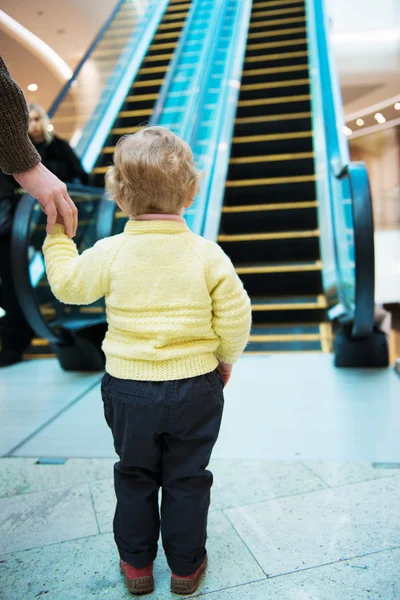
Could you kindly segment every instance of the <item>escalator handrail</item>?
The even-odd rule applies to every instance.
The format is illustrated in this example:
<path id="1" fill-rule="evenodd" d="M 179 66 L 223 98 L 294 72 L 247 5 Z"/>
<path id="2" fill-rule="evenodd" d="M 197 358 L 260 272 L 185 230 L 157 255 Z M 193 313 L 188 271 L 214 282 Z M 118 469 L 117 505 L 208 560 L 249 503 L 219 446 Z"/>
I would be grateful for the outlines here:
<path id="1" fill-rule="evenodd" d="M 51 343 L 70 343 L 71 338 L 67 330 L 60 328 L 56 331 L 43 317 L 30 277 L 28 250 L 30 241 L 32 215 L 37 201 L 30 194 L 24 194 L 18 203 L 13 222 L 11 249 L 11 258 L 13 279 L 19 303 L 26 319 L 32 329 L 40 337 L 46 339 Z M 103 189 L 77 184 L 68 184 L 68 189 L 70 193 L 74 191 L 97 195 L 101 192 L 101 197 L 97 221 L 96 234 L 97 239 L 111 235 L 114 209 L 113 205 L 106 196 Z"/>
<path id="2" fill-rule="evenodd" d="M 190 97 L 184 116 L 181 135 L 191 146 L 193 145 L 198 125 L 198 118 L 195 118 L 200 112 L 206 88 L 207 76 L 213 56 L 215 41 L 219 35 L 222 18 L 225 6 L 228 3 L 224 0 L 214 0 L 215 8 L 214 18 L 208 31 L 206 39 L 204 43 L 204 50 L 199 61 L 199 67 L 196 71 L 196 75 L 192 85 L 193 92 Z"/>
<path id="3" fill-rule="evenodd" d="M 161 87 L 160 93 L 154 107 L 152 115 L 149 121 L 149 126 L 153 126 L 157 125 L 163 112 L 168 94 L 175 75 L 176 69 L 188 36 L 192 27 L 196 5 L 196 1 L 193 0 L 187 16 L 185 24 L 180 37 L 178 45 L 174 52 L 174 54 L 169 66 L 169 69 Z"/>
<path id="4" fill-rule="evenodd" d="M 116 77 L 115 86 L 112 93 L 104 88 L 93 115 L 97 114 L 96 119 L 92 119 L 87 137 L 83 134 L 75 149 L 81 160 L 83 167 L 89 172 L 93 167 L 121 107 L 125 101 L 128 92 L 138 72 L 155 33 L 168 5 L 169 0 L 157 0 L 152 10 L 147 10 L 146 15 L 142 22 L 142 34 L 135 45 L 127 54 L 122 53 L 114 69 L 114 73 L 112 77 Z M 107 95 L 112 94 L 106 103 L 104 97 L 105 90 Z M 126 64 L 121 71 L 122 62 Z"/>
<path id="5" fill-rule="evenodd" d="M 28 251 L 30 236 L 30 224 L 36 201 L 30 194 L 24 194 L 18 203 L 13 222 L 11 249 L 11 256 L 13 279 L 16 290 L 18 301 L 26 319 L 32 329 L 40 337 L 49 340 L 50 343 L 57 343 L 68 342 L 68 336 L 66 332 L 54 332 L 42 315 L 36 299 L 33 286 L 30 279 Z"/>
<path id="6" fill-rule="evenodd" d="M 356 277 L 355 294 L 355 309 L 352 330 L 352 337 L 356 339 L 368 337 L 373 333 L 375 303 L 374 299 L 375 277 L 374 268 L 370 268 L 375 264 L 374 247 L 374 229 L 371 193 L 366 166 L 361 162 L 351 162 L 338 177 L 347 177 L 351 188 L 353 224 L 354 230 L 355 273 Z"/>
<path id="7" fill-rule="evenodd" d="M 213 40 L 219 25 L 221 16 L 225 5 L 225 0 L 215 0 L 216 8 L 212 9 L 217 11 L 211 26 L 208 31 L 206 40 L 203 45 L 203 52 L 201 57 L 199 58 L 196 73 L 191 83 L 191 88 L 192 92 L 189 97 L 180 126 L 179 135 L 190 144 L 193 137 L 193 131 L 196 126 L 196 118 L 193 117 L 198 113 L 202 95 L 202 89 L 205 83 L 207 70 L 209 69 L 209 59 L 212 54 L 214 45 Z M 150 120 L 150 125 L 156 125 L 163 112 L 170 88 L 173 82 L 176 71 L 185 43 L 190 32 L 196 15 L 196 11 L 200 6 L 199 2 L 193 1 L 176 51 L 173 58 L 169 72 L 165 80 L 158 100 Z"/>
<path id="8" fill-rule="evenodd" d="M 95 37 L 76 67 L 70 79 L 65 84 L 51 106 L 48 112 L 49 117 L 52 118 L 69 91 L 73 83 L 77 78 L 86 61 L 88 60 L 104 36 L 111 24 L 114 18 L 126 0 L 119 0 L 108 18 Z"/>
<path id="9" fill-rule="evenodd" d="M 230 54 L 227 59 L 224 72 L 224 85 L 219 104 L 214 132 L 210 147 L 210 168 L 201 187 L 201 195 L 204 206 L 204 215 L 200 234 L 208 239 L 216 242 L 219 229 L 219 222 L 223 200 L 225 184 L 228 172 L 230 153 L 235 124 L 235 118 L 240 91 L 240 82 L 246 50 L 247 35 L 251 16 L 252 0 L 241 0 L 233 29 L 232 39 L 236 42 L 230 46 Z"/>
<path id="10" fill-rule="evenodd" d="M 313 4 L 315 23 L 316 40 L 318 49 L 319 70 L 319 74 L 324 101 L 324 121 L 327 134 L 326 136 L 328 155 L 331 167 L 336 176 L 340 176 L 349 164 L 350 160 L 348 144 L 343 132 L 344 116 L 338 71 L 335 62 L 335 58 L 328 37 L 328 33 L 330 29 L 330 22 L 327 9 L 324 5 L 324 0 L 309 0 Z"/>
<path id="11" fill-rule="evenodd" d="M 308 0 L 309 15 L 315 22 L 314 32 L 318 56 L 320 85 L 321 89 L 328 169 L 327 178 L 331 175 L 338 180 L 348 179 L 350 185 L 354 235 L 355 271 L 355 298 L 354 307 L 345 307 L 348 314 L 343 319 L 351 319 L 353 324 L 352 333 L 353 338 L 366 337 L 372 333 L 374 325 L 374 239 L 371 194 L 366 166 L 361 163 L 350 163 L 349 147 L 343 131 L 344 119 L 338 72 L 328 37 L 330 26 L 327 10 L 324 6 L 324 0 Z M 334 202 L 339 202 L 340 198 L 335 198 L 331 187 L 331 200 L 330 205 L 333 227 L 333 237 L 336 245 L 336 261 L 339 256 L 337 245 L 342 243 L 337 239 L 334 212 Z M 343 284 L 338 276 L 339 285 Z"/>

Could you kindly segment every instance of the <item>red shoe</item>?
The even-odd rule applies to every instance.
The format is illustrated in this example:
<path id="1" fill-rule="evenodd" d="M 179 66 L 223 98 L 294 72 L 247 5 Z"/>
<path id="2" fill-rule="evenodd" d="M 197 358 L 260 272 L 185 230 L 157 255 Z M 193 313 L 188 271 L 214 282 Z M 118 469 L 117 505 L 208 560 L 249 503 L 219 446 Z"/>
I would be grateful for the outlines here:
<path id="1" fill-rule="evenodd" d="M 135 595 L 143 595 L 148 594 L 154 591 L 153 564 L 152 564 L 145 568 L 137 569 L 121 559 L 120 564 L 121 572 L 125 577 L 127 587 L 130 592 Z"/>
<path id="2" fill-rule="evenodd" d="M 171 592 L 181 595 L 188 595 L 194 593 L 198 589 L 200 582 L 201 577 L 205 571 L 207 567 L 208 561 L 207 556 L 202 564 L 196 572 L 188 576 L 178 576 L 172 573 L 171 582 Z"/>

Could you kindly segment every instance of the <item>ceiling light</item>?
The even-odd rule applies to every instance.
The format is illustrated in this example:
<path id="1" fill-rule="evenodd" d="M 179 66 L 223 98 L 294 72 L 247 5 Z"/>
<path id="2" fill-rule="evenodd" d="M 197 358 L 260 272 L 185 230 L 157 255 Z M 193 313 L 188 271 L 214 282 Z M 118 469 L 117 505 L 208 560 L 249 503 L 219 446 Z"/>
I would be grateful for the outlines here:
<path id="1" fill-rule="evenodd" d="M 380 124 L 382 124 L 386 122 L 386 118 L 380 113 L 376 113 L 375 116 L 376 121 Z"/>
<path id="2" fill-rule="evenodd" d="M 346 136 L 350 136 L 353 132 L 349 127 L 345 126 L 343 127 L 343 131 Z"/>
<path id="3" fill-rule="evenodd" d="M 356 124 L 360 127 L 364 125 L 364 120 L 360 118 L 358 120 L 357 118 Z"/>
<path id="4" fill-rule="evenodd" d="M 38 85 L 34 83 L 30 84 L 27 87 L 28 90 L 33 92 L 37 91 L 38 87 Z"/>
<path id="5" fill-rule="evenodd" d="M 50 132 L 54 131 L 54 125 L 50 123 L 47 128 L 49 132 Z"/>
<path id="6" fill-rule="evenodd" d="M 400 108 L 400 102 L 397 102 L 394 106 L 395 110 L 398 110 L 399 112 Z"/>

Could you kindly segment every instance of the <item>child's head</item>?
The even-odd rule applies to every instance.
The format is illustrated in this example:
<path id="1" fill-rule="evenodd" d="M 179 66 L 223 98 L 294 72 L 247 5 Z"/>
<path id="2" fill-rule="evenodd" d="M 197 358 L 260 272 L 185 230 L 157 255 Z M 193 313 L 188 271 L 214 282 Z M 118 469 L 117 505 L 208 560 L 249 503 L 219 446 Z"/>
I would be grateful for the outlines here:
<path id="1" fill-rule="evenodd" d="M 124 212 L 131 216 L 154 213 L 179 214 L 182 209 L 190 205 L 196 192 L 199 180 L 199 174 L 195 167 L 192 152 L 188 144 L 165 127 L 156 127 L 142 128 L 137 134 L 123 136 L 117 143 L 114 156 L 114 166 L 110 167 L 106 175 L 106 189 Z"/>

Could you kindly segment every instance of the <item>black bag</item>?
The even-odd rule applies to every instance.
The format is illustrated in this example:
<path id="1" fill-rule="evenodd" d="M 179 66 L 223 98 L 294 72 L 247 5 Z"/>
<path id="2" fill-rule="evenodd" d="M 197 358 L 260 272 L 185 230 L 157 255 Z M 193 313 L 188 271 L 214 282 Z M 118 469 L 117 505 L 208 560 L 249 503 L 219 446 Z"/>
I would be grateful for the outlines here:
<path id="1" fill-rule="evenodd" d="M 17 202 L 17 196 L 7 196 L 0 199 L 0 235 L 5 235 L 11 233 L 13 220 Z"/>

